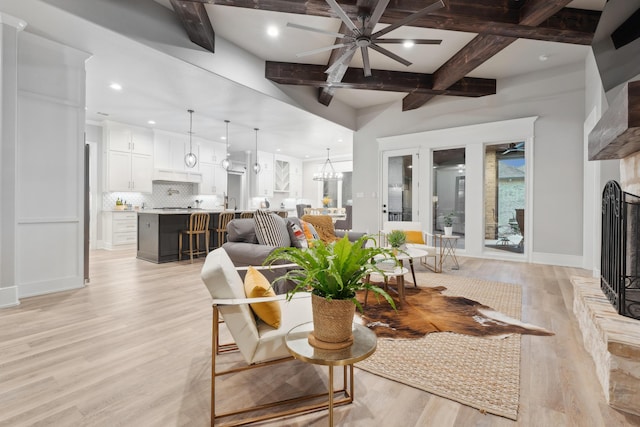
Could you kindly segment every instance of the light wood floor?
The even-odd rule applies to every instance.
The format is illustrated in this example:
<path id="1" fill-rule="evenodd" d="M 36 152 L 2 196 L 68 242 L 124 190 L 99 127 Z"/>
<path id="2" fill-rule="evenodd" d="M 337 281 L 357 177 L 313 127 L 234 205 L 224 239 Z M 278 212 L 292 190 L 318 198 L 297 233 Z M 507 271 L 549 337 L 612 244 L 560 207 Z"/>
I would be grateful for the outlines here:
<path id="1" fill-rule="evenodd" d="M 209 421 L 210 335 L 211 311 L 209 294 L 198 278 L 203 260 L 159 265 L 136 260 L 132 251 L 94 251 L 91 255 L 91 283 L 84 289 L 26 299 L 17 307 L 0 310 L 0 426 L 207 426 Z M 356 369 L 356 403 L 335 409 L 336 425 L 348 426 L 640 426 L 640 417 L 629 416 L 608 407 L 594 372 L 594 365 L 585 350 L 572 311 L 571 275 L 588 275 L 588 271 L 550 266 L 462 258 L 460 271 L 445 273 L 471 276 L 523 285 L 523 319 L 555 331 L 556 336 L 544 338 L 524 336 L 522 340 L 521 403 L 518 422 L 482 413 L 468 407 Z M 226 379 L 217 384 L 222 397 L 230 402 L 260 401 L 267 395 L 277 396 L 302 385 L 323 391 L 326 381 L 326 369 L 304 365 L 292 372 L 290 363 Z M 328 418 L 325 411 L 261 424 L 271 426 L 326 426 Z"/>

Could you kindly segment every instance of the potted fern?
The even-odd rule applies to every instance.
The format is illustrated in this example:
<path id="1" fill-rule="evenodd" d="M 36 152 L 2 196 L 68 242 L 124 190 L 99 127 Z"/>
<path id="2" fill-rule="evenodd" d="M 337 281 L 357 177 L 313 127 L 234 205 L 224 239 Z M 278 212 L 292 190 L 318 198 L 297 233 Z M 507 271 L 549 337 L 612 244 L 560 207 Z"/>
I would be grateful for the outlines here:
<path id="1" fill-rule="evenodd" d="M 334 349 L 348 347 L 352 342 L 352 325 L 356 306 L 362 312 L 362 307 L 355 297 L 358 290 L 368 290 L 383 297 L 395 310 L 395 304 L 389 294 L 379 287 L 365 281 L 365 276 L 373 271 L 383 273 L 373 262 L 374 258 L 395 258 L 390 249 L 365 245 L 369 240 L 374 241 L 372 237 L 364 236 L 352 243 L 346 236 L 339 240 L 328 244 L 318 240 L 309 248 L 281 247 L 272 252 L 264 261 L 264 265 L 270 265 L 281 259 L 299 265 L 298 269 L 291 270 L 276 280 L 291 280 L 296 286 L 286 295 L 289 300 L 296 292 L 311 291 L 314 329 L 309 338 L 309 342 L 316 347 Z"/>

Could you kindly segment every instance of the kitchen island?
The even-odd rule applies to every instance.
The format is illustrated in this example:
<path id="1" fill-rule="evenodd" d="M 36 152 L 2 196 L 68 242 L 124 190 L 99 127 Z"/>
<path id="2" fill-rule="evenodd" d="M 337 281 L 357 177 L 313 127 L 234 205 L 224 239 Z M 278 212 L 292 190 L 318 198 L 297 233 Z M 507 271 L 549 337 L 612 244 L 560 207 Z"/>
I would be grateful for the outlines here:
<path id="1" fill-rule="evenodd" d="M 216 230 L 219 214 L 223 211 L 219 210 L 193 209 L 149 209 L 138 211 L 137 228 L 138 233 L 137 246 L 137 258 L 157 263 L 177 261 L 179 257 L 179 241 L 180 231 L 188 229 L 190 215 L 195 212 L 210 214 L 209 226 L 210 234 L 210 250 L 219 246 Z M 230 211 L 236 213 L 236 217 L 239 216 L 239 211 Z M 200 244 L 204 245 L 204 239 Z M 184 244 L 187 245 L 186 237 Z"/>

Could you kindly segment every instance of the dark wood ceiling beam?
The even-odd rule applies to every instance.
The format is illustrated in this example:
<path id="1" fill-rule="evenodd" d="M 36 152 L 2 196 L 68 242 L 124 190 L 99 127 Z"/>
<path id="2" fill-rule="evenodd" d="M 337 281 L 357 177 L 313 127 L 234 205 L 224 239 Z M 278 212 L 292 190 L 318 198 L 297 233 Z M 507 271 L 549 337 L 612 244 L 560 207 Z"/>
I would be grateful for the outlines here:
<path id="1" fill-rule="evenodd" d="M 281 84 L 353 89 L 376 90 L 381 91 L 408 92 L 412 91 L 416 93 L 473 97 L 477 97 L 495 94 L 496 88 L 496 83 L 495 79 L 464 78 L 444 90 L 433 90 L 433 75 L 427 74 L 380 70 L 372 70 L 372 77 L 364 77 L 363 70 L 359 68 L 348 68 L 340 82 L 326 82 L 325 65 L 315 65 L 266 61 L 265 76 L 268 80 Z"/>
<path id="2" fill-rule="evenodd" d="M 196 44 L 211 52 L 215 52 L 215 33 L 212 27 L 210 19 L 206 10 L 204 3 L 198 2 L 179 0 L 170 0 L 171 4 L 187 33 L 190 40 Z"/>
<path id="3" fill-rule="evenodd" d="M 529 19 L 539 16 L 539 12 L 522 12 L 523 7 L 519 9 L 510 6 L 508 0 L 449 0 L 446 7 L 413 22 L 410 26 L 513 37 L 576 44 L 590 44 L 600 15 L 598 11 L 564 8 L 539 24 L 522 24 L 519 20 L 522 13 Z M 279 12 L 329 17 L 337 18 L 324 0 L 190 0 L 190 1 Z M 379 22 L 391 24 L 423 8 L 426 3 L 421 0 L 394 0 L 390 4 Z M 359 7 L 355 0 L 346 1 L 342 0 L 338 3 L 353 20 L 357 18 Z M 557 4 L 556 0 L 548 3 Z M 529 10 L 535 10 L 530 5 Z"/>
<path id="4" fill-rule="evenodd" d="M 479 34 L 469 43 L 438 69 L 434 74 L 433 90 L 444 90 L 450 85 L 459 80 L 473 70 L 518 39 L 518 38 L 498 36 L 491 34 Z M 564 8 L 572 0 L 527 0 L 519 10 L 520 18 L 520 24 L 531 26 L 540 24 Z M 419 108 L 432 98 L 414 91 L 403 99 L 403 111 Z"/>

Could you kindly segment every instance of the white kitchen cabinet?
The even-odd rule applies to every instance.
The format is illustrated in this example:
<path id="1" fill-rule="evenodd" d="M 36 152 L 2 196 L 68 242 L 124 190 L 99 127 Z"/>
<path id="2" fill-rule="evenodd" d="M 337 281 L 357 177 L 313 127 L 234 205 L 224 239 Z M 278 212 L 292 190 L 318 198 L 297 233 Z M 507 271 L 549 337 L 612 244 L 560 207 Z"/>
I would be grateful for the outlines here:
<path id="1" fill-rule="evenodd" d="M 119 124 L 109 123 L 104 127 L 105 149 L 105 157 L 106 191 L 137 192 L 152 193 L 153 164 L 153 140 L 151 131 L 145 129 L 129 127 Z"/>
<path id="2" fill-rule="evenodd" d="M 260 173 L 256 175 L 251 168 L 250 172 L 253 177 L 253 197 L 273 197 L 274 191 L 274 154 L 261 151 L 257 151 L 257 160 L 260 165 L 261 169 Z"/>
<path id="3" fill-rule="evenodd" d="M 150 156 L 153 155 L 153 137 L 149 129 L 130 127 L 125 125 L 108 122 L 105 128 L 106 139 L 111 151 L 131 152 Z"/>
<path id="4" fill-rule="evenodd" d="M 292 158 L 290 161 L 290 178 L 289 197 L 294 198 L 302 198 L 303 179 L 302 166 L 303 165 L 301 160 Z"/>
<path id="5" fill-rule="evenodd" d="M 154 131 L 154 168 L 158 170 L 168 171 L 191 172 L 199 172 L 201 160 L 198 144 L 194 141 L 192 144 L 194 154 L 196 154 L 198 161 L 194 168 L 188 168 L 185 164 L 185 156 L 189 151 L 189 140 L 188 135 L 184 135 L 161 131 Z"/>
<path id="6" fill-rule="evenodd" d="M 103 231 L 104 247 L 109 250 L 131 248 L 137 243 L 137 213 L 130 211 L 103 211 Z"/>
<path id="7" fill-rule="evenodd" d="M 199 195 L 216 195 L 223 196 L 227 189 L 227 171 L 218 164 L 208 163 L 201 163 L 202 182 L 199 188 Z"/>

